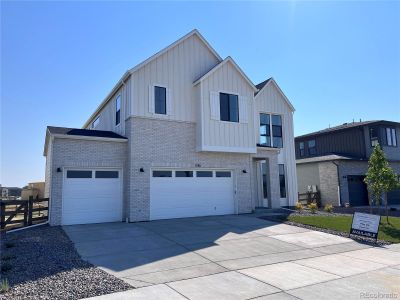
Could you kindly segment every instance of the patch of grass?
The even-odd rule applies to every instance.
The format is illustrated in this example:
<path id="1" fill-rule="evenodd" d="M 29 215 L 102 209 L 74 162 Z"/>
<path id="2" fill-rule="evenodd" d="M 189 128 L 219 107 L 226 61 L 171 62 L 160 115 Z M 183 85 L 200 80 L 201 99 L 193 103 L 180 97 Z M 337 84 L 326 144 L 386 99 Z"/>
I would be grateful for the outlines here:
<path id="1" fill-rule="evenodd" d="M 2 278 L 0 285 L 0 293 L 4 293 L 10 290 L 8 289 L 10 288 L 9 285 L 8 280 L 7 278 L 3 279 Z"/>
<path id="2" fill-rule="evenodd" d="M 288 217 L 288 220 L 294 222 L 307 225 L 313 226 L 318 228 L 329 229 L 342 232 L 349 232 L 351 227 L 352 217 L 350 216 L 305 216 L 293 215 Z M 386 221 L 386 217 L 382 217 L 378 235 L 378 239 L 383 240 L 394 243 L 400 243 L 400 218 L 396 217 L 389 217 L 389 225 Z"/>

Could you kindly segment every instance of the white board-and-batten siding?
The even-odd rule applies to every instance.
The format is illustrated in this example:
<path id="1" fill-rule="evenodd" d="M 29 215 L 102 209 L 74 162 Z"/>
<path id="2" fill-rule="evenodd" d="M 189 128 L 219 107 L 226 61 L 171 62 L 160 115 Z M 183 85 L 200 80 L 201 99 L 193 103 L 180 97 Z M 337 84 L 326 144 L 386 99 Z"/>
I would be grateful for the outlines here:
<path id="1" fill-rule="evenodd" d="M 126 118 L 130 116 L 131 106 L 132 102 L 131 93 L 131 78 L 128 78 L 124 83 L 113 95 L 108 103 L 103 107 L 90 124 L 89 123 L 87 129 L 103 130 L 116 132 L 117 133 L 123 135 L 125 134 L 125 122 Z M 121 101 L 120 123 L 117 127 L 115 123 L 116 103 L 116 98 L 120 95 Z M 92 128 L 92 122 L 98 118 L 99 116 L 99 121 L 98 125 L 94 128 Z"/>
<path id="2" fill-rule="evenodd" d="M 259 117 L 261 113 L 281 115 L 282 119 L 283 142 L 283 146 L 278 157 L 278 163 L 285 165 L 287 196 L 288 203 L 286 204 L 280 203 L 283 205 L 288 205 L 293 206 L 297 201 L 298 194 L 295 155 L 294 140 L 293 111 L 286 101 L 284 97 L 272 81 L 256 95 L 255 100 L 256 111 L 255 120 L 255 124 L 259 125 L 260 119 Z"/>
<path id="3" fill-rule="evenodd" d="M 233 65 L 231 62 L 227 62 L 209 76 L 204 79 L 198 84 L 200 87 L 200 104 L 198 108 L 201 110 L 200 118 L 196 123 L 202 127 L 198 131 L 202 139 L 198 143 L 198 149 L 204 151 L 217 151 L 236 152 L 255 153 L 255 147 L 256 143 L 255 139 L 256 133 L 254 127 L 254 90 Z M 239 105 L 239 122 L 229 122 L 220 120 L 220 108 L 219 93 L 228 93 L 238 95 Z"/>
<path id="4" fill-rule="evenodd" d="M 137 70 L 132 75 L 132 92 L 133 98 L 131 115 L 138 117 L 155 118 L 167 120 L 190 122 L 196 122 L 196 104 L 195 89 L 192 83 L 198 78 L 218 64 L 219 60 L 201 40 L 194 34 Z M 154 86 L 159 86 L 167 88 L 167 101 L 170 105 L 167 104 L 167 115 L 153 114 L 154 108 L 150 107 L 152 98 L 151 94 L 154 90 Z"/>

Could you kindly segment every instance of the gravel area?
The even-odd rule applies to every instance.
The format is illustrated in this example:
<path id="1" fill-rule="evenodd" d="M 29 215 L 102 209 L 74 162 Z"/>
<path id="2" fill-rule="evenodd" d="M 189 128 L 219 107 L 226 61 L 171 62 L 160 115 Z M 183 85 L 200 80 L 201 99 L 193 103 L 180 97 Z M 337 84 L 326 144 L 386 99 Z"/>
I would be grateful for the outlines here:
<path id="1" fill-rule="evenodd" d="M 2 266 L 7 263 L 11 264 L 11 269 L 1 273 L 2 279 L 7 278 L 11 288 L 8 292 L 0 294 L 0 300 L 25 299 L 78 299 L 133 289 L 128 284 L 81 259 L 74 246 L 64 232 L 61 227 L 52 227 L 46 225 L 13 233 L 8 233 L 1 243 L 2 257 L 7 256 L 7 260 L 2 259 Z"/>

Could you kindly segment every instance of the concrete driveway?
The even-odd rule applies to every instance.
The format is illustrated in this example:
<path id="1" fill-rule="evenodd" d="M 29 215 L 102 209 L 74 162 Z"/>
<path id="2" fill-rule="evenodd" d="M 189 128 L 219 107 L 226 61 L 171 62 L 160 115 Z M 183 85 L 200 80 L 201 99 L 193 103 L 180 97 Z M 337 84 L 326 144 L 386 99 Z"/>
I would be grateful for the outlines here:
<path id="1" fill-rule="evenodd" d="M 252 215 L 244 215 L 166 220 L 129 224 L 119 223 L 67 226 L 63 227 L 84 259 L 132 285 L 135 289 L 129 291 L 101 296 L 95 299 L 248 299 L 262 297 L 257 299 L 348 299 L 375 298 L 383 294 L 396 294 L 400 299 L 400 244 L 382 248 L 370 247 L 353 241 L 349 239 L 284 224 L 279 224 L 259 219 Z"/>

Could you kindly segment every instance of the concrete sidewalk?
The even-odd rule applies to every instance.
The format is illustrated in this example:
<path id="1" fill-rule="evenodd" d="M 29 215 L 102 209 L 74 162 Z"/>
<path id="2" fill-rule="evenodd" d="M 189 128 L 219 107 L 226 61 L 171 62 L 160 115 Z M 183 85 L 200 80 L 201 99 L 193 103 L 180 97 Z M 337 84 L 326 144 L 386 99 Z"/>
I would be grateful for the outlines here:
<path id="1" fill-rule="evenodd" d="M 283 224 L 279 224 L 259 219 L 251 215 L 243 215 L 166 220 L 131 224 L 119 223 L 70 226 L 63 227 L 82 257 L 100 268 L 132 285 L 133 290 L 96 297 L 91 299 L 292 299 L 355 299 L 381 297 L 385 294 L 400 297 L 400 245 L 393 245 L 382 248 L 370 247 L 342 237 Z"/>

